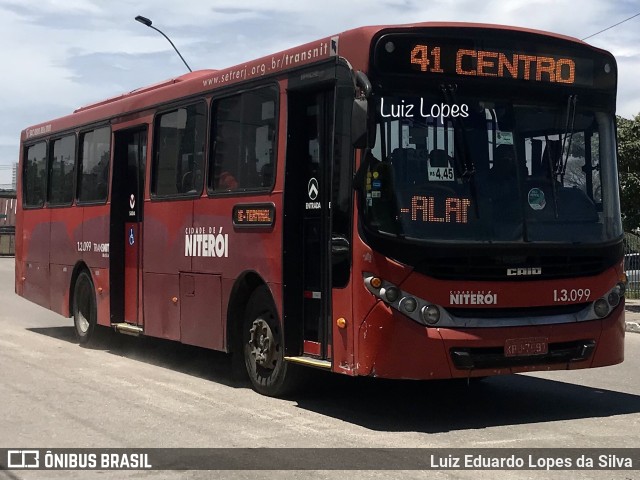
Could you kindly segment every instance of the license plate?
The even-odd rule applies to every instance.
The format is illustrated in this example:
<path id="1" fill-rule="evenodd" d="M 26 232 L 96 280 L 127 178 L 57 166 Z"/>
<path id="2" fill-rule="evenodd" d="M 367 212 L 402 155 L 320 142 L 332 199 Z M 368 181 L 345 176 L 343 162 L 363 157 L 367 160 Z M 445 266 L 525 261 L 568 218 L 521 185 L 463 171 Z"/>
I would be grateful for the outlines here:
<path id="1" fill-rule="evenodd" d="M 544 337 L 534 337 L 532 338 L 528 338 L 508 339 L 506 340 L 504 349 L 506 357 L 540 355 L 548 354 L 548 338 Z"/>

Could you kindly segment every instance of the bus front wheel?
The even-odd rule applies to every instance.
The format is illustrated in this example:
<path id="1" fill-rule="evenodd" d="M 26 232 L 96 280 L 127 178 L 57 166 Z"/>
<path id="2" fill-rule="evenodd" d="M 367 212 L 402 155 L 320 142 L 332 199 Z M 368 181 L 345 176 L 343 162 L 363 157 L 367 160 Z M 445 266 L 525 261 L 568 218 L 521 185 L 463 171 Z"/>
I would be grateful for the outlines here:
<path id="1" fill-rule="evenodd" d="M 267 286 L 260 286 L 252 293 L 247 304 L 243 326 L 243 353 L 246 369 L 253 387 L 257 392 L 269 396 L 280 396 L 292 392 L 298 384 L 299 371 L 292 365 L 284 360 L 284 350 L 283 337 L 276 309 Z"/>
<path id="2" fill-rule="evenodd" d="M 87 345 L 95 339 L 96 335 L 97 311 L 94 285 L 88 272 L 82 271 L 78 276 L 75 283 L 73 301 L 73 314 L 76 338 L 81 345 Z"/>

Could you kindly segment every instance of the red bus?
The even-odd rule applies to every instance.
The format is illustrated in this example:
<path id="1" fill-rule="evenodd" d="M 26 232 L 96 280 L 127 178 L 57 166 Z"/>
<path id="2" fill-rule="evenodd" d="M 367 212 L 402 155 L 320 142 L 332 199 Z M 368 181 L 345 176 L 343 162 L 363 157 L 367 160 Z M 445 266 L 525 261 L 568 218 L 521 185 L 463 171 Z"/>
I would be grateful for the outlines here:
<path id="1" fill-rule="evenodd" d="M 129 334 L 157 337 L 232 353 L 243 360 L 255 389 L 266 395 L 279 395 L 291 387 L 304 365 L 353 376 L 417 379 L 465 378 L 540 370 L 575 369 L 617 364 L 624 359 L 624 280 L 614 118 L 618 70 L 613 55 L 572 38 L 519 28 L 479 24 L 425 23 L 359 28 L 226 69 L 199 71 L 77 109 L 70 115 L 24 129 L 21 140 L 16 244 L 16 293 L 73 320 L 80 344 L 90 343 L 101 325 Z"/>

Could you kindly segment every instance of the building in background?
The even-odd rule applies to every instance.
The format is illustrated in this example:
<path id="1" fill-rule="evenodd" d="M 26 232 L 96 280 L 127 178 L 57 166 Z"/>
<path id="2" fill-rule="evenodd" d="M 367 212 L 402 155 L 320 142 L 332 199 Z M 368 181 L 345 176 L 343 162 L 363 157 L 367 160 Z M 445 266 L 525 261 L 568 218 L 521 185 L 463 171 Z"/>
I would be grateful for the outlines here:
<path id="1" fill-rule="evenodd" d="M 13 256 L 15 253 L 15 221 L 17 202 L 16 198 L 15 183 L 13 191 L 4 190 L 0 191 L 0 256 Z"/>
<path id="2" fill-rule="evenodd" d="M 12 189 L 15 191 L 17 187 L 17 180 L 18 164 L 16 161 L 12 166 Z"/>

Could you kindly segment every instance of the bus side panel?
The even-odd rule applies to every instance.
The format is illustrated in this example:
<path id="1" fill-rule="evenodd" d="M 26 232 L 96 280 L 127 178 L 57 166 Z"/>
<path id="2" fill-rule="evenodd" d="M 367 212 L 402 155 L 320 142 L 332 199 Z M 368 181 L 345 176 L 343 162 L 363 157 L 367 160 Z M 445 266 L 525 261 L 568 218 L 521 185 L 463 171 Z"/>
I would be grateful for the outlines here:
<path id="1" fill-rule="evenodd" d="M 180 274 L 180 335 L 182 343 L 219 350 L 223 350 L 223 329 L 221 311 L 221 275 L 193 274 Z"/>
<path id="2" fill-rule="evenodd" d="M 352 301 L 352 289 L 353 283 L 351 279 L 345 288 L 333 288 L 332 293 L 332 351 L 333 371 L 351 375 L 355 375 L 354 340 L 354 329 L 352 325 L 355 321 L 353 314 Z M 340 328 L 337 324 L 338 318 L 344 318 L 347 323 L 346 328 Z"/>
<path id="3" fill-rule="evenodd" d="M 282 226 L 280 217 L 282 196 L 278 194 L 270 196 L 204 198 L 194 201 L 194 217 L 193 226 L 195 230 L 205 232 L 205 235 L 215 235 L 216 240 L 221 236 L 220 240 L 224 243 L 225 251 L 222 256 L 203 255 L 201 251 L 193 252 L 193 271 L 222 275 L 222 291 L 220 296 L 200 299 L 207 304 L 203 311 L 209 313 L 199 321 L 209 325 L 216 320 L 211 319 L 220 311 L 223 328 L 219 332 L 220 338 L 215 341 L 219 349 L 228 351 L 227 338 L 227 310 L 231 292 L 237 278 L 243 273 L 249 271 L 254 272 L 267 283 L 272 293 L 280 318 L 282 318 L 282 275 L 281 270 L 282 234 Z M 248 205 L 254 203 L 274 203 L 276 214 L 274 226 L 262 226 L 254 228 L 234 227 L 232 219 L 233 206 L 237 204 Z M 243 318 L 229 319 L 233 322 L 242 322 Z M 218 299 L 221 303 L 219 308 L 216 302 Z"/>
<path id="4" fill-rule="evenodd" d="M 109 253 L 110 231 L 110 206 L 106 204 L 86 207 L 82 208 L 83 221 L 82 228 L 82 241 L 85 246 L 82 253 L 82 258 L 91 272 L 95 290 L 97 305 L 97 323 L 109 327 L 111 323 L 110 315 L 109 292 Z"/>
<path id="5" fill-rule="evenodd" d="M 50 264 L 73 266 L 79 257 L 79 252 L 78 243 L 82 238 L 82 228 L 81 223 L 83 218 L 82 211 L 75 207 L 73 208 L 51 208 L 51 225 Z"/>
<path id="6" fill-rule="evenodd" d="M 110 313 L 109 277 L 109 269 L 93 268 L 91 270 L 92 278 L 94 283 L 97 306 L 97 323 L 104 326 L 111 326 Z"/>
<path id="7" fill-rule="evenodd" d="M 145 202 L 144 211 L 143 266 L 145 273 L 153 273 L 172 274 L 177 276 L 179 272 L 183 271 L 187 272 L 191 271 L 191 256 L 185 256 L 185 242 L 186 230 L 192 226 L 193 201 L 189 201 Z"/>
<path id="8" fill-rule="evenodd" d="M 78 252 L 82 236 L 82 212 L 76 208 L 51 208 L 50 270 L 51 283 L 50 288 L 50 309 L 66 317 L 70 316 L 69 305 L 69 299 L 71 284 L 71 278 L 74 266 L 81 253 Z"/>
<path id="9" fill-rule="evenodd" d="M 196 231 L 202 231 L 207 235 L 222 236 L 220 240 L 224 242 L 225 250 L 223 255 L 218 255 L 217 249 L 212 253 L 194 252 L 194 271 L 210 273 L 224 273 L 225 278 L 236 278 L 242 273 L 248 270 L 256 271 L 267 283 L 273 282 L 281 283 L 282 246 L 281 239 L 282 226 L 280 217 L 281 207 L 281 195 L 276 196 L 233 197 L 210 199 L 204 198 L 194 202 L 194 218 L 193 225 Z M 234 205 L 249 205 L 258 203 L 275 203 L 275 226 L 259 226 L 251 228 L 233 226 L 232 213 Z"/>
<path id="10" fill-rule="evenodd" d="M 50 308 L 50 298 L 49 291 L 50 281 L 49 270 L 50 222 L 50 209 L 35 209 L 23 211 L 23 221 L 21 235 L 21 241 L 23 245 L 23 263 L 22 268 L 24 280 L 23 285 L 23 296 L 27 299 L 46 308 Z"/>
<path id="11" fill-rule="evenodd" d="M 143 271 L 142 296 L 144 316 L 143 320 L 145 335 L 176 340 L 180 340 L 180 272 L 192 272 L 192 258 L 185 253 L 185 243 L 188 229 L 192 227 L 193 209 L 193 200 L 179 201 L 146 201 L 144 208 L 142 267 Z"/>
<path id="12" fill-rule="evenodd" d="M 73 269 L 73 267 L 55 264 L 50 264 L 50 289 L 49 293 L 50 297 L 50 309 L 55 312 L 63 316 L 68 317 L 72 314 L 69 309 L 70 291 L 71 293 L 70 287 Z"/>
<path id="13" fill-rule="evenodd" d="M 89 268 L 96 268 L 107 269 L 109 266 L 109 258 L 108 247 L 110 240 L 110 205 L 97 205 L 99 206 L 83 207 L 82 241 L 89 247 L 82 252 L 82 258 Z"/>
<path id="14" fill-rule="evenodd" d="M 145 323 L 144 331 L 145 335 L 149 336 L 174 340 L 180 340 L 180 296 L 179 275 L 144 273 L 143 283 L 145 287 L 144 301 Z"/>

